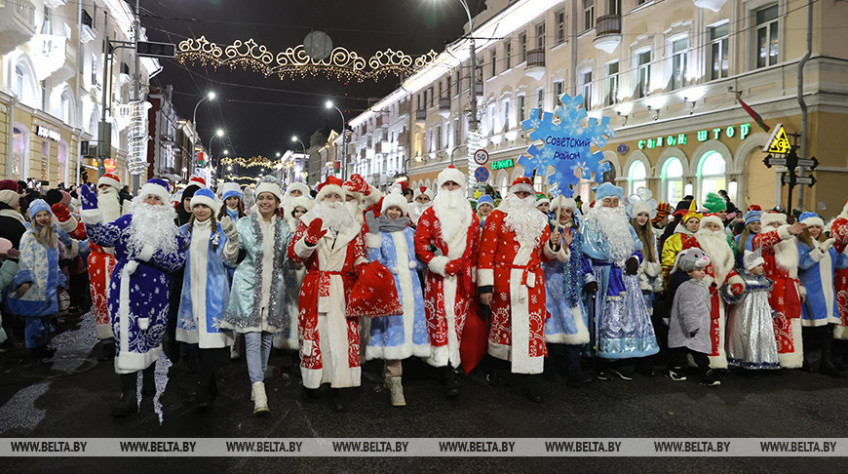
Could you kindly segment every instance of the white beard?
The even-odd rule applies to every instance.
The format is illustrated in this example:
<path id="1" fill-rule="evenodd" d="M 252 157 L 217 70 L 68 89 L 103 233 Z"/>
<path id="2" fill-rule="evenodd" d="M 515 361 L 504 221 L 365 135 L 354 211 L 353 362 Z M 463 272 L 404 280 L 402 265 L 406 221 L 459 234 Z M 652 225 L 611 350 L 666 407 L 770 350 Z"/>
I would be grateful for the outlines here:
<path id="1" fill-rule="evenodd" d="M 699 245 L 704 251 L 710 259 L 715 275 L 715 281 L 716 285 L 720 286 L 724 283 L 734 264 L 734 257 L 733 252 L 728 244 L 726 235 L 723 230 L 716 231 L 712 231 L 705 229 L 700 229 L 695 235 Z"/>
<path id="2" fill-rule="evenodd" d="M 426 209 L 432 206 L 432 202 L 424 203 L 414 201 L 408 205 L 409 211 L 409 216 L 413 224 L 417 224 L 418 221 L 423 214 Z"/>
<path id="3" fill-rule="evenodd" d="M 120 203 L 117 191 L 110 187 L 108 190 L 98 190 L 98 206 L 102 213 L 103 217 L 103 222 L 110 223 L 118 219 L 122 215 Z"/>
<path id="4" fill-rule="evenodd" d="M 450 191 L 446 190 L 440 190 L 433 201 L 434 213 L 440 224 L 442 237 L 445 242 L 450 243 L 457 235 L 466 235 L 469 227 L 472 222 L 472 213 L 471 206 L 465 198 L 463 188 Z"/>
<path id="5" fill-rule="evenodd" d="M 790 277 L 796 278 L 799 262 L 799 254 L 797 246 L 798 239 L 794 236 L 788 239 L 781 241 L 774 245 L 775 259 L 778 267 L 782 268 L 789 272 Z"/>
<path id="6" fill-rule="evenodd" d="M 322 201 L 314 206 L 306 215 L 310 216 L 309 221 L 316 218 L 320 218 L 323 222 L 322 229 L 326 229 L 336 231 L 349 227 L 355 226 L 356 222 L 348 210 L 347 206 L 337 202 L 332 202 Z"/>
<path id="7" fill-rule="evenodd" d="M 129 243 L 129 248 L 136 253 L 140 251 L 145 244 L 152 245 L 157 251 L 161 250 L 167 253 L 174 253 L 177 249 L 177 236 L 179 228 L 175 223 L 176 211 L 169 205 L 155 205 L 147 204 L 142 201 L 134 201 L 131 210 L 132 219 L 128 230 L 130 234 Z"/>
<path id="8" fill-rule="evenodd" d="M 514 194 L 509 194 L 500 205 L 498 209 L 507 214 L 504 221 L 511 230 L 516 233 L 517 240 L 521 246 L 535 248 L 538 244 L 541 236 L 547 223 L 547 217 L 542 213 L 533 211 L 538 211 L 535 206 L 535 196 L 530 196 L 523 199 Z"/>
<path id="9" fill-rule="evenodd" d="M 609 247 L 612 260 L 620 267 L 633 255 L 635 248 L 631 231 L 632 228 L 626 214 L 625 208 L 620 206 L 616 208 L 609 208 L 601 207 L 591 208 L 584 221 L 587 229 L 594 229 L 601 233 L 604 237 Z"/>
<path id="10" fill-rule="evenodd" d="M 355 198 L 354 200 L 346 201 L 344 205 L 350 215 L 360 224 L 364 224 L 364 210 L 358 201 Z"/>

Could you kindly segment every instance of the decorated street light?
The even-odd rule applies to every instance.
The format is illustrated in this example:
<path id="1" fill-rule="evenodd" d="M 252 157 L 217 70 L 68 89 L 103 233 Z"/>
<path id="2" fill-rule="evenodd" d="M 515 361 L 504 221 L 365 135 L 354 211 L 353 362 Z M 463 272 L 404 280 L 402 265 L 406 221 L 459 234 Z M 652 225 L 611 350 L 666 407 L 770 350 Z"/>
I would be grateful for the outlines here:
<path id="1" fill-rule="evenodd" d="M 325 104 L 325 109 L 334 109 L 338 112 L 342 119 L 342 127 L 341 131 L 342 135 L 342 158 L 341 163 L 342 179 L 346 180 L 347 176 L 346 159 L 346 124 L 344 115 L 340 109 L 334 105 L 334 104 L 331 100 L 327 100 Z"/>

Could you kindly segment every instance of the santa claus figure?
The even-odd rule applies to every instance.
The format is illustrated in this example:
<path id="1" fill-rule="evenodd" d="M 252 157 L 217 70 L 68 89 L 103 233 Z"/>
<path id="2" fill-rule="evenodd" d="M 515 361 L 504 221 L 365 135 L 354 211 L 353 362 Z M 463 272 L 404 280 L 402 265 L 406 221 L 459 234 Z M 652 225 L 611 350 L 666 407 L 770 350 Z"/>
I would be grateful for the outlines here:
<path id="1" fill-rule="evenodd" d="M 356 318 L 345 318 L 347 299 L 355 279 L 355 267 L 366 262 L 361 226 L 348 211 L 344 205 L 346 193 L 339 179 L 331 176 L 319 186 L 314 208 L 302 216 L 288 247 L 288 255 L 292 262 L 304 264 L 306 271 L 300 294 L 299 337 L 301 368 L 305 398 L 316 397 L 316 391 L 323 383 L 330 383 L 332 390 L 332 406 L 337 412 L 345 409 L 340 388 L 360 386 L 360 362 L 359 325 Z"/>
<path id="2" fill-rule="evenodd" d="M 754 251 L 760 250 L 765 262 L 764 267 L 766 277 L 775 282 L 769 297 L 769 303 L 774 311 L 778 313 L 774 320 L 780 366 L 784 368 L 800 368 L 803 364 L 802 334 L 800 321 L 802 290 L 798 277 L 799 255 L 796 236 L 807 227 L 801 223 L 787 225 L 786 215 L 774 211 L 761 214 L 762 231 L 753 238 L 752 247 Z"/>
<path id="3" fill-rule="evenodd" d="M 126 416 L 137 412 L 136 386 L 137 372 L 144 371 L 142 397 L 152 397 L 155 393 L 153 374 L 154 364 L 162 352 L 161 341 L 167 325 L 169 274 L 182 267 L 185 261 L 184 242 L 178 236 L 174 209 L 167 205 L 170 196 L 167 182 L 154 178 L 145 184 L 130 208 L 130 213 L 112 222 L 106 221 L 97 195 L 87 187 L 80 188 L 83 207 L 81 216 L 91 243 L 107 248 L 114 247 L 117 260 L 110 283 L 108 300 L 110 322 L 114 337 L 118 342 L 114 370 L 121 376 L 122 398 L 112 411 L 113 416 Z"/>
<path id="4" fill-rule="evenodd" d="M 409 216 L 413 226 L 417 226 L 418 221 L 425 210 L 429 208 L 432 204 L 433 194 L 433 189 L 422 186 L 414 190 L 413 195 L 413 202 L 409 204 Z"/>
<path id="5" fill-rule="evenodd" d="M 448 399 L 459 396 L 461 383 L 459 374 L 461 334 L 475 293 L 473 282 L 476 274 L 480 229 L 476 216 L 464 195 L 466 184 L 465 174 L 452 166 L 440 172 L 437 178 L 438 193 L 433 201 L 433 206 L 425 210 L 419 221 L 415 237 L 415 249 L 418 259 L 429 267 L 425 285 L 425 309 L 431 352 L 428 362 L 432 366 L 445 368 L 445 380 Z"/>
<path id="6" fill-rule="evenodd" d="M 513 182 L 508 195 L 497 209 L 490 213 L 482 232 L 478 265 L 478 287 L 481 304 L 492 306 L 492 318 L 489 334 L 488 353 L 495 358 L 510 362 L 511 373 L 525 374 L 525 393 L 532 402 L 543 402 L 539 381 L 547 353 L 544 328 L 546 319 L 544 273 L 541 264 L 554 259 L 563 238 L 558 234 L 553 248 L 546 244 L 551 237 L 547 215 L 536 211 L 536 196 L 530 177 L 519 177 Z"/>
<path id="7" fill-rule="evenodd" d="M 710 369 L 727 369 L 727 360 L 725 348 L 726 330 L 726 318 L 727 310 L 725 301 L 720 295 L 720 290 L 723 285 L 728 284 L 732 293 L 739 296 L 744 290 L 744 281 L 734 269 L 735 257 L 732 249 L 728 243 L 721 216 L 710 214 L 701 219 L 700 228 L 695 234 L 695 238 L 684 242 L 684 249 L 693 248 L 701 248 L 709 258 L 711 262 L 705 268 L 706 276 L 703 280 L 709 288 L 711 305 L 710 322 L 710 338 L 712 346 L 709 356 Z"/>
<path id="8" fill-rule="evenodd" d="M 835 297 L 839 313 L 840 322 L 836 326 L 833 333 L 835 340 L 842 341 L 848 340 L 848 269 L 838 270 L 834 276 L 835 292 Z M 830 237 L 835 238 L 834 249 L 840 253 L 844 253 L 848 247 L 848 201 L 847 200 L 842 211 L 831 224 L 830 229 Z"/>
<path id="9" fill-rule="evenodd" d="M 343 187 L 345 191 L 345 205 L 356 221 L 362 227 L 363 233 L 367 233 L 367 225 L 365 221 L 365 214 L 369 211 L 373 212 L 376 217 L 379 217 L 381 207 L 380 203 L 382 196 L 379 190 L 367 183 L 361 175 L 357 174 L 353 174 L 348 181 L 343 182 Z"/>

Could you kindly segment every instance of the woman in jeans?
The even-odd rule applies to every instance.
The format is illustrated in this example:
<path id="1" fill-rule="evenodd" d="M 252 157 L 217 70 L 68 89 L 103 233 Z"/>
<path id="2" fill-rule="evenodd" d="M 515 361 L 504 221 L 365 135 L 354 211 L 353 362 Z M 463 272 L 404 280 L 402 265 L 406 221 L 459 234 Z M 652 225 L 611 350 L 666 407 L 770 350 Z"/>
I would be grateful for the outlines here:
<path id="1" fill-rule="evenodd" d="M 241 219 L 237 223 L 238 238 L 229 240 L 224 252 L 224 259 L 234 265 L 241 251 L 245 254 L 244 259 L 238 266 L 234 275 L 230 301 L 220 326 L 245 334 L 246 359 L 252 388 L 251 398 L 254 402 L 254 415 L 265 416 L 269 413 L 264 383 L 264 375 L 267 365 L 274 333 L 287 330 L 285 279 L 283 269 L 286 259 L 286 251 L 290 234 L 289 226 L 278 214 L 281 196 L 280 186 L 272 182 L 263 182 L 255 188 L 257 213 Z"/>

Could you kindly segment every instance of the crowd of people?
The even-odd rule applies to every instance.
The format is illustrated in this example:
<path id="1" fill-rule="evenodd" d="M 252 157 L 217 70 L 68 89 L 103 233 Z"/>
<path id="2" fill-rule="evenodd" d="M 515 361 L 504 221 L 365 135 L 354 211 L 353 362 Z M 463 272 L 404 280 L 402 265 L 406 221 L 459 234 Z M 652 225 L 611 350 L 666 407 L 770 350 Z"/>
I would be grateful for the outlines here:
<path id="1" fill-rule="evenodd" d="M 754 377 L 755 371 L 798 368 L 843 378 L 848 341 L 848 204 L 830 223 L 811 211 L 791 215 L 753 205 L 738 210 L 722 191 L 699 204 L 689 195 L 673 206 L 653 200 L 650 190 L 641 188 L 629 196 L 611 182 L 596 186 L 592 203 L 537 193 L 530 178 L 516 178 L 503 198 L 495 193 L 466 198 L 466 175 L 451 166 L 439 173 L 434 189 L 411 189 L 400 181 L 385 195 L 356 174 L 346 182 L 332 176 L 313 190 L 301 183 L 289 183 L 285 190 L 272 179 L 247 187 L 226 182 L 213 191 L 198 177 L 178 192 L 166 180 L 150 179 L 133 197 L 113 173 L 103 174 L 95 184 L 66 189 L 37 190 L 12 180 L 0 180 L 0 275 L 3 351 L 24 350 L 31 361 L 51 358 L 50 338 L 58 315 L 76 314 L 95 319 L 101 361 L 113 360 L 122 395 L 111 411 L 117 418 L 138 412 L 138 380 L 143 398 L 154 396 L 153 366 L 163 353 L 175 363 L 184 360 L 198 377 L 197 409 L 210 410 L 218 393 L 219 371 L 230 360 L 245 359 L 255 416 L 271 412 L 264 379 L 272 350 L 284 351 L 295 360 L 305 400 L 327 397 L 333 410 L 345 410 L 345 389 L 360 386 L 364 361 L 383 360 L 382 379 L 392 406 L 406 406 L 402 379 L 404 359 L 419 358 L 442 373 L 447 399 L 460 397 L 464 377 L 477 367 L 492 386 L 517 384 L 530 401 L 543 402 L 542 378 L 579 388 L 592 381 L 664 375 L 679 382 L 696 375 L 703 386 L 716 387 L 730 370 Z"/>

